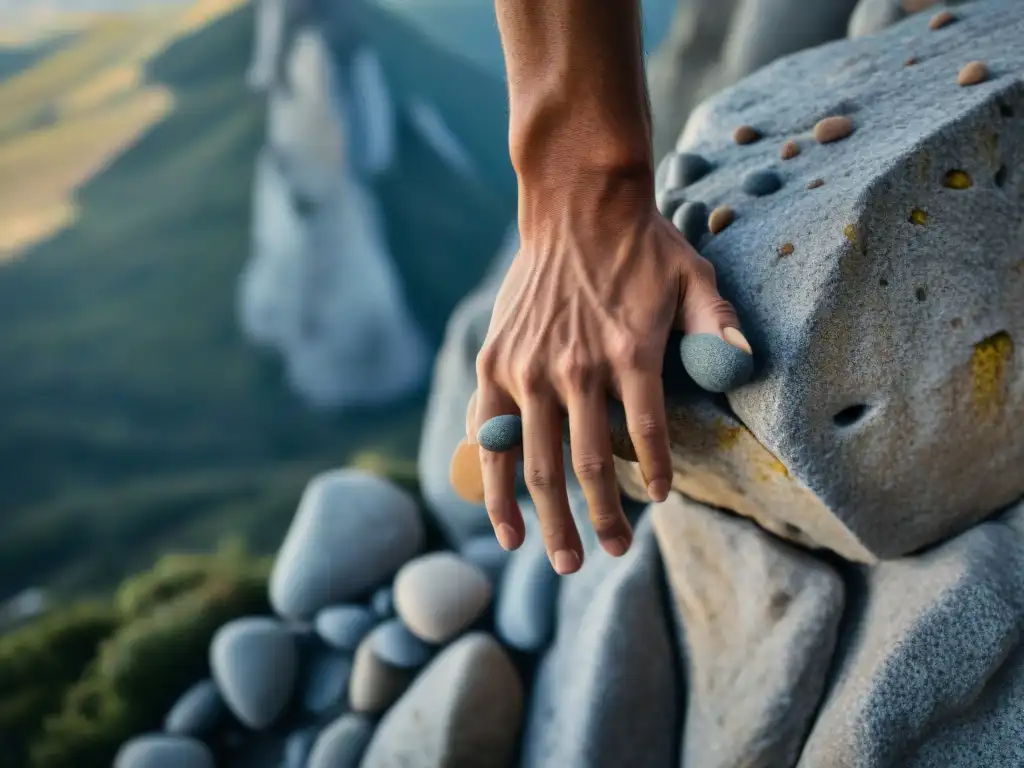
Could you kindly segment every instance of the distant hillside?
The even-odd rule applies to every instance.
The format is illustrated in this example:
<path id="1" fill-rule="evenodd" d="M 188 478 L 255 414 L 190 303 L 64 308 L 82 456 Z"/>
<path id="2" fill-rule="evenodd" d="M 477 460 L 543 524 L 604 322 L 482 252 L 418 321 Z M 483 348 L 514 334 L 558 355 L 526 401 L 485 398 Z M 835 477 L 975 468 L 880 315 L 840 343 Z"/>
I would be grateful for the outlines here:
<path id="1" fill-rule="evenodd" d="M 414 455 L 419 428 L 420 404 L 335 418 L 308 411 L 286 390 L 275 364 L 248 347 L 235 329 L 235 282 L 248 251 L 250 190 L 254 156 L 263 139 L 263 105 L 243 90 L 252 28 L 251 10 L 244 7 L 184 36 L 141 68 L 142 81 L 92 104 L 87 82 L 75 86 L 73 120 L 106 115 L 88 136 L 100 135 L 140 116 L 104 111 L 133 103 L 141 93 L 166 93 L 166 107 L 128 150 L 114 157 L 72 197 L 76 216 L 69 227 L 0 267 L 0 482 L 5 497 L 0 519 L 0 596 L 37 582 L 77 590 L 106 585 L 170 547 L 210 547 L 225 529 L 240 533 L 258 549 L 277 545 L 306 479 L 316 470 L 346 462 L 356 451 L 370 450 L 397 462 Z M 77 137 L 55 133 L 66 116 L 58 109 L 50 122 L 33 129 L 11 125 L 12 137 L 0 140 L 0 196 L 17 197 L 54 151 Z M 0 126 L 14 114 L 2 105 L 31 102 L 31 91 L 20 78 L 0 85 Z M 68 70 L 65 65 L 38 79 L 42 85 Z M 46 71 L 47 60 L 23 75 Z M 45 94 L 34 103 L 56 102 Z"/>

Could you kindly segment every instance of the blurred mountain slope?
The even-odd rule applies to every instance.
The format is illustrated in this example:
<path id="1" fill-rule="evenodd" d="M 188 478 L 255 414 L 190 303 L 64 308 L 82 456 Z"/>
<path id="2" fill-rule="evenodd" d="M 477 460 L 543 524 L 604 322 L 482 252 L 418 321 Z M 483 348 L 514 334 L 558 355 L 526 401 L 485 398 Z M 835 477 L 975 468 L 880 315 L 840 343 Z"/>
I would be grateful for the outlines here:
<path id="1" fill-rule="evenodd" d="M 90 81 L 53 64 L 66 50 L 0 86 L 0 103 L 30 104 L 24 78 L 37 78 L 40 102 L 68 104 L 69 119 L 83 120 L 138 104 L 141 92 L 167 94 L 165 108 L 125 152 L 105 159 L 101 169 L 73 194 L 77 218 L 70 226 L 0 266 L 0 484 L 5 498 L 0 516 L 0 596 L 39 583 L 79 590 L 106 584 L 142 566 L 167 547 L 213 545 L 216 532 L 231 528 L 262 548 L 277 544 L 304 483 L 315 470 L 345 462 L 353 451 L 366 449 L 399 458 L 415 455 L 421 405 L 415 402 L 380 413 L 330 417 L 308 411 L 287 391 L 274 364 L 245 344 L 236 331 L 235 282 L 248 250 L 251 176 L 255 154 L 263 140 L 263 105 L 242 90 L 252 34 L 251 10 L 246 6 L 209 21 L 144 62 L 138 84 L 94 101 L 69 96 L 89 91 Z M 49 152 L 30 143 L 61 147 L 73 137 L 39 137 L 62 126 L 60 110 L 51 125 L 13 131 L 0 147 L 0 198 L 17 198 L 35 175 L 46 175 Z M 123 56 L 130 37 L 142 47 L 145 27 L 159 17 L 145 15 L 84 32 L 101 35 Z M 113 119 L 94 128 L 101 136 L 119 123 Z M 102 46 L 95 46 L 92 61 L 104 59 Z M 35 157 L 12 170 L 30 149 Z M 138 115 L 122 118 L 138 127 Z"/>

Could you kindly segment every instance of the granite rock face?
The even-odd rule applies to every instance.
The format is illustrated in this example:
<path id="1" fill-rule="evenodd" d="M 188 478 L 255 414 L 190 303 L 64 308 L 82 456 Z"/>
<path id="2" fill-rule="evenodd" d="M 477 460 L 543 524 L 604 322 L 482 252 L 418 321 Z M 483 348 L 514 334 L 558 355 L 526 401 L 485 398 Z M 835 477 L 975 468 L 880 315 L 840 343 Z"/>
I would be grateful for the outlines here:
<path id="1" fill-rule="evenodd" d="M 652 521 L 672 595 L 682 658 L 686 659 L 688 694 L 682 743 L 683 765 L 704 768 L 731 768 L 738 765 L 789 766 L 795 763 L 822 693 L 843 610 L 844 584 L 830 566 L 766 533 L 750 521 L 734 517 L 676 496 L 651 508 Z"/>
<path id="2" fill-rule="evenodd" d="M 636 526 L 633 548 L 623 557 L 616 560 L 600 550 L 588 551 L 581 571 L 562 580 L 555 642 L 541 662 L 530 704 L 523 746 L 522 768 L 563 768 L 570 765 L 591 768 L 618 768 L 622 766 L 670 766 L 677 763 L 679 698 L 677 684 L 677 664 L 669 627 L 662 607 L 661 568 L 648 514 Z"/>
<path id="3" fill-rule="evenodd" d="M 852 768 L 959 768 L 1020 765 L 1024 759 L 1024 596 L 1024 504 L 921 555 L 884 563 L 863 571 L 863 597 L 852 607 L 832 681 L 797 765 L 801 768 L 845 766 Z"/>
<path id="4" fill-rule="evenodd" d="M 865 562 L 898 557 L 961 531 L 1024 494 L 1024 361 L 1018 347 L 1024 334 L 1024 108 L 1024 17 L 1016 0 L 986 0 L 957 7 L 957 23 L 931 31 L 928 13 L 913 16 L 877 35 L 823 46 L 776 62 L 701 105 L 688 123 L 677 148 L 707 156 L 716 170 L 686 189 L 686 199 L 733 207 L 736 219 L 721 234 L 705 236 L 697 246 L 715 264 L 722 293 L 736 304 L 758 365 L 753 382 L 728 394 L 728 406 L 674 403 L 670 417 L 677 468 L 675 486 L 702 501 L 750 515 L 781 535 Z M 772 167 L 783 179 L 782 189 L 767 197 L 749 197 L 740 189 L 747 172 Z M 842 140 L 822 145 L 811 139 L 816 122 L 836 114 L 852 118 L 854 131 Z M 957 85 L 957 72 L 984 49 L 992 76 L 971 88 Z M 763 138 L 751 144 L 735 145 L 729 134 L 741 123 L 755 126 Z M 781 162 L 779 146 L 795 138 L 803 152 Z M 775 471 L 751 470 L 753 455 Z M 696 444 L 713 447 L 711 455 L 694 454 Z M 801 82 L 800 89 L 778 89 L 777 83 Z M 701 435 L 682 429 L 699 422 Z"/>

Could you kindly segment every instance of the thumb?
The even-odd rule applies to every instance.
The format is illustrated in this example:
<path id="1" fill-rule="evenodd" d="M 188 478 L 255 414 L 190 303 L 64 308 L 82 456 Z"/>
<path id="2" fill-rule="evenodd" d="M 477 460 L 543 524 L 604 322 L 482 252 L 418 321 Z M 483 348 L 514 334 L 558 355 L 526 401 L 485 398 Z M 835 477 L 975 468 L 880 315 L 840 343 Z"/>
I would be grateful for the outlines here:
<path id="1" fill-rule="evenodd" d="M 752 348 L 742 332 L 737 314 L 733 306 L 719 294 L 713 265 L 705 258 L 696 255 L 681 280 L 681 297 L 676 319 L 677 327 L 685 333 L 680 350 L 683 365 L 690 377 L 702 388 L 712 392 L 726 392 L 747 382 L 753 373 Z"/>

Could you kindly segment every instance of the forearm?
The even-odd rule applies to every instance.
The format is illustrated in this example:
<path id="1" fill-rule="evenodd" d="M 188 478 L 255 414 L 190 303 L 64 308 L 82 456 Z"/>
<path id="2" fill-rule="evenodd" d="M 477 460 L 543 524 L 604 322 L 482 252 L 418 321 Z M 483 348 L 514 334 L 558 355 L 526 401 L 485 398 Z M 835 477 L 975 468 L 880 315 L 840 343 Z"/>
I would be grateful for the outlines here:
<path id="1" fill-rule="evenodd" d="M 643 71 L 642 38 L 639 0 L 496 0 L 496 9 L 508 73 L 510 108 L 510 155 L 522 187 L 533 189 L 556 183 L 563 186 L 596 181 L 605 186 L 623 183 L 636 195 L 654 194 L 650 135 L 651 125 Z"/>

